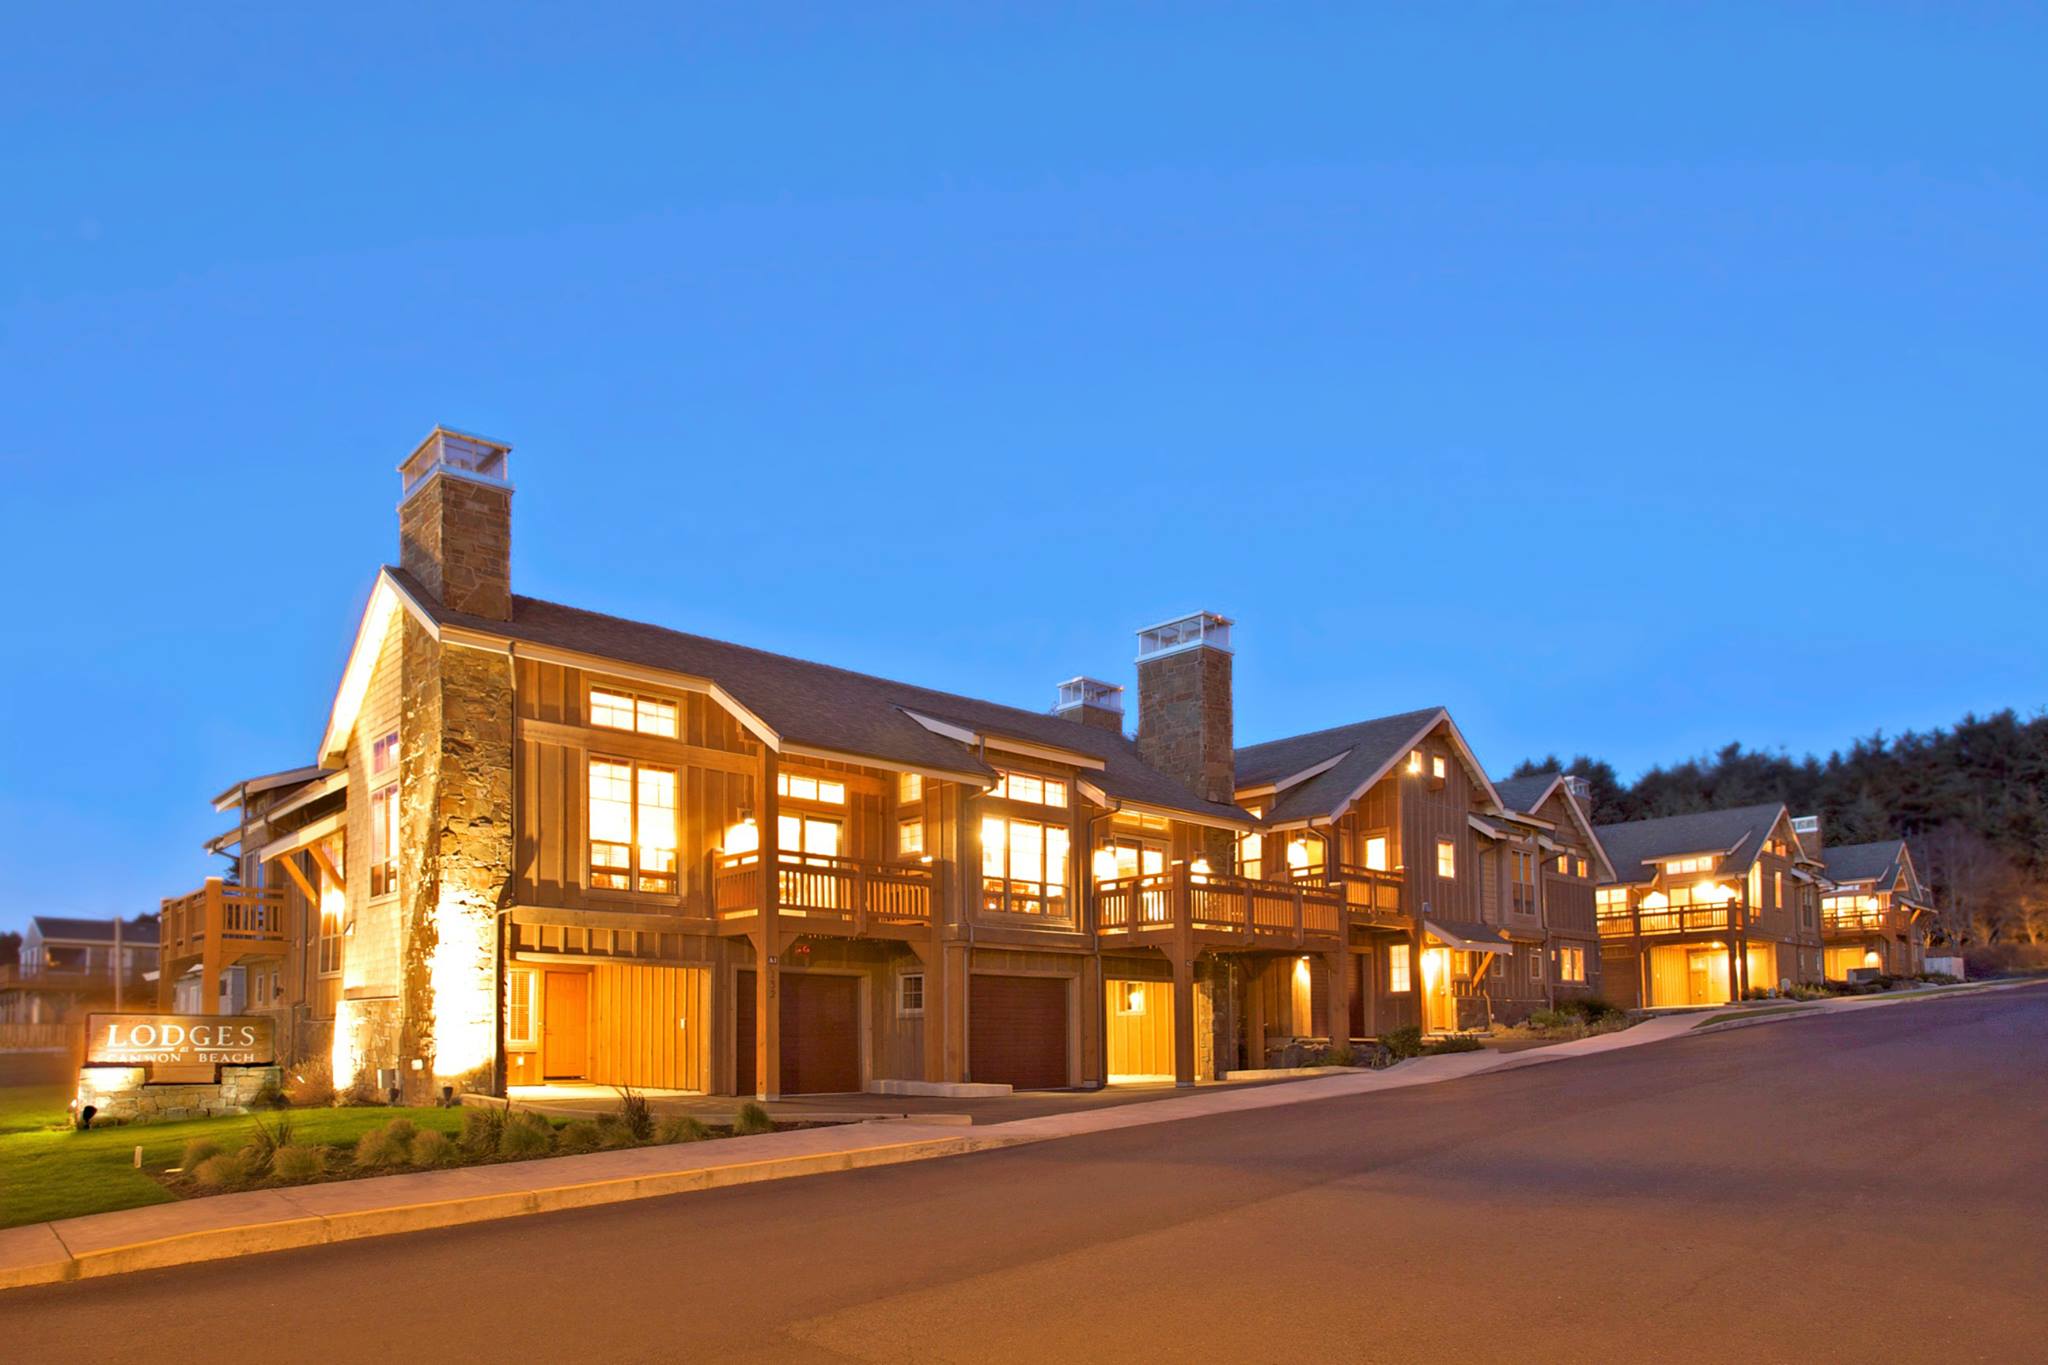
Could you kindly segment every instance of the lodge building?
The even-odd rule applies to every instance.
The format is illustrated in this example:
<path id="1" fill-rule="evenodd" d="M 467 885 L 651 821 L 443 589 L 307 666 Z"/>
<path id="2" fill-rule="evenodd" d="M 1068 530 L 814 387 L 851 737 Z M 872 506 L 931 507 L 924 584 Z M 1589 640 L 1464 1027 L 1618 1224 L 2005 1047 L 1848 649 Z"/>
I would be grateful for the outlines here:
<path id="1" fill-rule="evenodd" d="M 1123 689 L 1085 676 L 1062 681 L 1047 713 L 998 705 L 515 594 L 511 581 L 509 446 L 438 427 L 401 465 L 399 561 L 378 571 L 312 764 L 235 784 L 214 801 L 236 823 L 208 844 L 238 871 L 163 903 L 161 1003 L 272 1015 L 285 1058 L 330 1057 L 337 1086 L 361 1078 L 424 1100 L 450 1084 L 494 1090 L 569 1081 L 742 1095 L 1204 1081 L 1414 1024 L 1436 1032 L 1479 1028 L 1576 995 L 1668 996 L 1659 967 L 1665 843 L 1630 825 L 1595 830 L 1577 780 L 1556 775 L 1491 782 L 1445 709 L 1429 708 L 1240 748 L 1233 732 L 1231 621 L 1197 612 L 1137 632 L 1135 733 L 1127 736 Z M 1779 887 L 1767 918 L 1728 909 L 1720 985 L 1821 967 L 1818 915 Z M 1731 860 L 1715 877 L 1817 887 L 1820 872 L 1776 815 L 1682 836 L 1683 854 Z M 1626 939 L 1611 896 L 1626 888 Z"/>

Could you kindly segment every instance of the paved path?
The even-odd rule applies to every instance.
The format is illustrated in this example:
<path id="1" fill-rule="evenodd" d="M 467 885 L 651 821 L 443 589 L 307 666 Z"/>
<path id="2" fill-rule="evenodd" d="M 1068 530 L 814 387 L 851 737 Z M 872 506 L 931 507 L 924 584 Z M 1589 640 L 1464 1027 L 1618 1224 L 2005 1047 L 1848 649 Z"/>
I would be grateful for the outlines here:
<path id="1" fill-rule="evenodd" d="M 1028 1359 L 1707 1360 L 2040 1360 L 2048 1333 L 2048 1142 L 2048 990 L 2030 990 L 1860 1011 L 1595 1055 L 1569 1065 L 1512 1067 L 1460 1082 L 1128 1129 L 929 1162 L 14 1292 L 0 1302 L 8 1358 L 27 1360 L 358 1359 L 376 1353 L 571 1359 Z"/>

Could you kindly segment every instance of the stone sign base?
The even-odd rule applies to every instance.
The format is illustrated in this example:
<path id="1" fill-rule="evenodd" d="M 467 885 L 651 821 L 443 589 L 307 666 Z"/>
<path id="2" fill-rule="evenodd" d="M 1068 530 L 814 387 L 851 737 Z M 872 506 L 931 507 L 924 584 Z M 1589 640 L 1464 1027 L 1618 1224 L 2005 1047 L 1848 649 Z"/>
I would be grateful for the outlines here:
<path id="1" fill-rule="evenodd" d="M 281 1089 L 282 1073 L 278 1065 L 221 1065 L 218 1083 L 187 1083 L 147 1084 L 143 1067 L 83 1067 L 79 1072 L 77 1093 L 79 1112 L 88 1104 L 96 1108 L 95 1121 L 164 1121 L 249 1113 L 257 1107 L 258 1097 L 267 1089 Z"/>

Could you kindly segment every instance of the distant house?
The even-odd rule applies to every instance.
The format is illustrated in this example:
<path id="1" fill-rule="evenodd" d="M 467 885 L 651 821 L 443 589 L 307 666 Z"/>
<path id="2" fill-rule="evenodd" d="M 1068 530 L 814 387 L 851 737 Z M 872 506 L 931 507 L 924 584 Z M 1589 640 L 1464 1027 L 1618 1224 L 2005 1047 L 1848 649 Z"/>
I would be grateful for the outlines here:
<path id="1" fill-rule="evenodd" d="M 157 969 L 159 936 L 156 916 L 144 916 L 120 922 L 118 949 L 115 919 L 33 916 L 23 936 L 18 967 L 0 969 L 0 1023 L 61 1023 L 91 1008 L 109 1008 L 115 1001 L 118 980 L 122 1005 L 139 1009 L 150 1007 L 154 991 L 145 978 Z"/>
<path id="2" fill-rule="evenodd" d="M 1845 981 L 1852 970 L 1867 969 L 1897 975 L 1923 971 L 1926 928 L 1932 912 L 1906 844 L 1898 839 L 1824 848 L 1822 853 L 1828 885 L 1821 900 L 1826 977 Z"/>

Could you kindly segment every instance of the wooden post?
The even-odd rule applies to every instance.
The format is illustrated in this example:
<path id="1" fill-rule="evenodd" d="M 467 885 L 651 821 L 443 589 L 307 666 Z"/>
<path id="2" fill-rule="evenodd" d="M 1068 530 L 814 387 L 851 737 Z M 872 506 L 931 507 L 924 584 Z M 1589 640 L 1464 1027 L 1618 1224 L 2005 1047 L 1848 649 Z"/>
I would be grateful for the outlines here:
<path id="1" fill-rule="evenodd" d="M 1175 1078 L 1177 1086 L 1192 1086 L 1196 1080 L 1194 979 L 1193 948 L 1177 942 L 1173 954 L 1174 1045 Z"/>
<path id="2" fill-rule="evenodd" d="M 221 967 L 220 953 L 224 913 L 221 877 L 208 877 L 204 887 L 202 925 L 204 936 L 201 958 L 201 998 L 197 1012 L 204 1014 L 218 1013 L 218 986 Z"/>
<path id="3" fill-rule="evenodd" d="M 1266 1049 L 1266 1034 L 1265 981 L 1267 959 L 1255 958 L 1240 959 L 1255 964 L 1248 967 L 1245 994 L 1247 1014 L 1246 1035 L 1248 1057 L 1245 1062 L 1248 1068 L 1259 1069 L 1265 1067 Z"/>
<path id="4" fill-rule="evenodd" d="M 1349 1047 L 1350 1040 L 1351 953 L 1346 946 L 1326 955 L 1329 980 L 1327 995 L 1329 1041 L 1333 1048 Z"/>
<path id="5" fill-rule="evenodd" d="M 778 759 L 774 751 L 763 744 L 758 842 L 761 876 L 760 905 L 756 935 L 755 1010 L 756 1100 L 781 1099 L 780 1076 L 779 978 L 781 949 L 779 923 L 779 802 L 777 790 Z"/>

